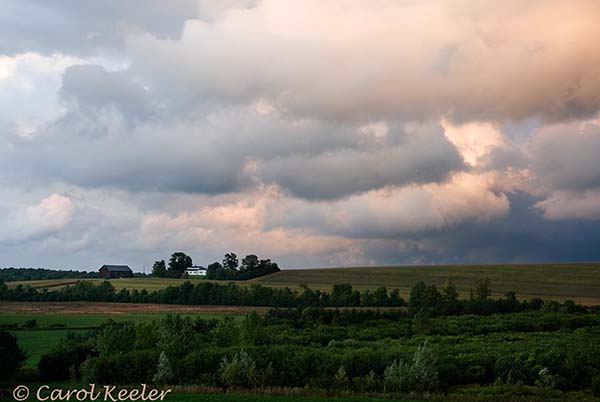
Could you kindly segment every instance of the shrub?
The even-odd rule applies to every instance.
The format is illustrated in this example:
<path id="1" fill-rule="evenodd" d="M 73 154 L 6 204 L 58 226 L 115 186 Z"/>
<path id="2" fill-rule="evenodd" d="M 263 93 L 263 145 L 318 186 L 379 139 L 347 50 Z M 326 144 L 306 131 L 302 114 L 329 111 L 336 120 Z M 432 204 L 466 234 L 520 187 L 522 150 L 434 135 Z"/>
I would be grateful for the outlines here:
<path id="1" fill-rule="evenodd" d="M 37 321 L 36 319 L 26 320 L 23 326 L 26 328 L 31 329 L 36 327 L 37 325 Z"/>
<path id="2" fill-rule="evenodd" d="M 396 360 L 384 370 L 384 388 L 386 392 L 426 391 L 436 390 L 439 386 L 439 374 L 436 366 L 437 362 L 434 354 L 427 343 L 419 346 L 413 357 L 411 364 L 403 362 L 402 360 Z"/>
<path id="3" fill-rule="evenodd" d="M 43 355 L 38 363 L 38 369 L 41 379 L 55 381 L 65 380 L 79 377 L 81 373 L 81 366 L 93 353 L 91 348 L 86 344 L 62 345 L 58 348 L 47 354 Z"/>
<path id="4" fill-rule="evenodd" d="M 439 385 L 439 377 L 436 365 L 437 363 L 435 355 L 427 343 L 424 344 L 419 346 L 413 357 L 411 371 L 413 383 L 412 384 L 412 388 L 418 391 L 428 391 L 437 389 Z"/>
<path id="5" fill-rule="evenodd" d="M 82 376 L 87 382 L 101 384 L 136 384 L 152 382 L 153 377 L 156 372 L 158 357 L 156 352 L 152 350 L 136 350 L 127 353 L 108 355 L 104 355 L 89 359 L 82 367 Z"/>
<path id="6" fill-rule="evenodd" d="M 592 393 L 594 397 L 600 397 L 600 375 L 599 375 L 592 378 L 591 387 Z"/>
<path id="7" fill-rule="evenodd" d="M 161 352 L 159 357 L 157 370 L 153 377 L 153 382 L 161 384 L 171 383 L 175 378 L 171 365 L 167 356 L 165 352 Z"/>
<path id="8" fill-rule="evenodd" d="M 409 390 L 411 385 L 411 380 L 410 365 L 405 364 L 402 360 L 396 360 L 384 370 L 383 383 L 385 392 L 404 392 Z"/>
<path id="9" fill-rule="evenodd" d="M 235 354 L 231 359 L 224 357 L 219 367 L 219 375 L 222 382 L 225 386 L 234 388 L 239 387 L 247 387 L 251 385 L 252 379 L 256 378 L 256 363 L 246 352 L 242 351 Z"/>
<path id="10" fill-rule="evenodd" d="M 9 333 L 4 331 L 0 331 L 0 356 L 2 356 L 2 364 L 0 364 L 0 379 L 6 379 L 15 374 L 16 370 L 20 367 L 25 360 L 26 356 L 23 350 L 18 344 L 17 339 Z"/>
<path id="11" fill-rule="evenodd" d="M 338 370 L 334 376 L 334 383 L 336 388 L 342 390 L 342 389 L 346 389 L 348 387 L 349 381 L 347 373 L 343 365 L 341 365 Z"/>
<path id="12" fill-rule="evenodd" d="M 353 386 L 357 391 L 362 392 L 374 392 L 380 390 L 381 384 L 377 376 L 372 369 L 369 373 L 364 376 L 355 377 L 353 380 Z"/>

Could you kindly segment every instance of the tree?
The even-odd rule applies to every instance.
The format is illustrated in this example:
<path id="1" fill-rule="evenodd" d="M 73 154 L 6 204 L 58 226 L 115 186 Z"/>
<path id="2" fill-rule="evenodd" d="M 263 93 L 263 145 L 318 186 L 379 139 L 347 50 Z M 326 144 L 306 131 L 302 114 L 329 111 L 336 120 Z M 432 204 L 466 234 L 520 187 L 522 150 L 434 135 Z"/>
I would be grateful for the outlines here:
<path id="1" fill-rule="evenodd" d="M 491 295 L 491 291 L 490 287 L 491 283 L 488 277 L 483 279 L 480 279 L 476 281 L 476 288 L 475 293 L 477 300 L 482 301 L 486 301 Z"/>
<path id="2" fill-rule="evenodd" d="M 417 309 L 420 309 L 426 306 L 427 289 L 427 285 L 423 281 L 419 281 L 412 287 L 409 298 L 409 306 Z"/>
<path id="3" fill-rule="evenodd" d="M 152 276 L 158 277 L 162 278 L 167 276 L 167 270 L 166 265 L 164 260 L 159 260 L 161 261 L 155 261 L 152 268 Z"/>
<path id="4" fill-rule="evenodd" d="M 249 272 L 256 271 L 259 267 L 259 259 L 255 254 L 251 254 L 246 256 L 246 257 L 242 259 L 241 272 Z"/>
<path id="5" fill-rule="evenodd" d="M 237 256 L 235 253 L 232 252 L 230 253 L 225 254 L 223 261 L 223 267 L 228 270 L 237 270 L 239 263 Z"/>
<path id="6" fill-rule="evenodd" d="M 153 381 L 158 384 L 166 384 L 175 380 L 175 376 L 171 367 L 170 361 L 164 351 L 160 353 L 159 358 L 157 370 L 153 378 Z"/>
<path id="7" fill-rule="evenodd" d="M 430 391 L 438 388 L 439 382 L 439 378 L 438 371 L 436 367 L 437 362 L 436 356 L 429 346 L 427 342 L 424 344 L 419 346 L 413 357 L 411 371 L 413 382 L 413 388 L 419 391 Z"/>
<path id="8" fill-rule="evenodd" d="M 442 288 L 442 293 L 444 301 L 450 301 L 457 300 L 458 298 L 458 293 L 452 281 L 448 280 L 444 284 Z"/>
<path id="9" fill-rule="evenodd" d="M 224 357 L 219 366 L 219 376 L 224 385 L 228 387 L 246 387 L 250 385 L 254 382 L 253 380 L 256 375 L 256 365 L 254 359 L 242 350 L 234 355 L 231 359 Z"/>
<path id="10" fill-rule="evenodd" d="M 334 380 L 335 386 L 338 389 L 342 390 L 348 387 L 349 381 L 347 373 L 344 366 L 342 364 L 334 376 Z"/>
<path id="11" fill-rule="evenodd" d="M 217 262 L 212 262 L 214 263 L 209 264 L 207 268 L 207 279 L 226 279 L 225 271 L 221 263 Z"/>
<path id="12" fill-rule="evenodd" d="M 16 337 L 5 331 L 0 331 L 0 356 L 2 356 L 2 363 L 0 366 L 0 380 L 8 379 L 10 376 L 14 375 L 16 371 L 22 364 L 25 360 L 26 356 L 22 348 L 18 345 Z"/>
<path id="13" fill-rule="evenodd" d="M 393 363 L 385 368 L 383 378 L 383 383 L 385 392 L 404 392 L 410 390 L 411 380 L 411 369 L 410 365 L 406 364 L 401 360 L 395 360 Z"/>
<path id="14" fill-rule="evenodd" d="M 172 254 L 172 255 L 169 261 L 168 276 L 173 277 L 178 277 L 182 275 L 187 268 L 192 266 L 192 258 L 188 256 L 182 252 L 176 252 Z"/>
<path id="15" fill-rule="evenodd" d="M 434 307 L 440 304 L 442 300 L 442 295 L 437 289 L 435 285 L 427 285 L 421 281 L 415 284 L 411 290 L 409 301 L 409 305 L 415 309 L 430 308 Z"/>

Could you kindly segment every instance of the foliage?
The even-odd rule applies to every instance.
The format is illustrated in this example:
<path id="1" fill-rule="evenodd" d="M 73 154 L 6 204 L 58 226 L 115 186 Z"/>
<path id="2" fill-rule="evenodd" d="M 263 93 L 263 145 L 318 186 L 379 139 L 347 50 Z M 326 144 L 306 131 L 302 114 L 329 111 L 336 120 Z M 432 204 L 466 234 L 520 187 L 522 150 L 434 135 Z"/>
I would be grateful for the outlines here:
<path id="1" fill-rule="evenodd" d="M 180 277 L 184 274 L 185 270 L 193 265 L 191 257 L 182 252 L 176 252 L 172 254 L 168 264 L 167 275 L 169 277 L 176 278 Z"/>
<path id="2" fill-rule="evenodd" d="M 19 345 L 16 338 L 8 332 L 2 331 L 0 329 L 0 356 L 2 356 L 2 364 L 0 364 L 0 380 L 6 379 L 12 376 L 15 372 L 23 363 L 26 359 L 25 353 Z"/>
<path id="3" fill-rule="evenodd" d="M 175 380 L 175 376 L 172 369 L 169 359 L 164 351 L 160 353 L 159 357 L 157 370 L 153 378 L 153 382 L 160 384 L 166 384 L 171 382 Z"/>
<path id="4" fill-rule="evenodd" d="M 97 272 L 76 271 L 68 270 L 55 270 L 40 268 L 0 268 L 0 281 L 6 282 L 11 281 L 24 281 L 39 280 L 62 279 L 72 279 L 97 278 L 98 276 Z"/>
<path id="5" fill-rule="evenodd" d="M 224 357 L 219 366 L 219 375 L 222 382 L 225 386 L 234 388 L 239 387 L 248 387 L 255 383 L 256 373 L 257 370 L 255 361 L 244 351 L 240 351 L 230 358 Z"/>
<path id="6" fill-rule="evenodd" d="M 154 262 L 152 269 L 152 276 L 158 277 L 162 278 L 167 277 L 167 271 L 166 264 L 164 260 L 158 260 Z"/>
<path id="7" fill-rule="evenodd" d="M 207 279 L 220 280 L 245 280 L 266 275 L 280 271 L 278 265 L 269 259 L 259 259 L 257 255 L 252 254 L 248 255 L 242 259 L 242 263 L 240 267 L 238 259 L 235 253 L 227 253 L 224 258 L 222 266 L 218 261 L 208 265 L 207 272 Z"/>

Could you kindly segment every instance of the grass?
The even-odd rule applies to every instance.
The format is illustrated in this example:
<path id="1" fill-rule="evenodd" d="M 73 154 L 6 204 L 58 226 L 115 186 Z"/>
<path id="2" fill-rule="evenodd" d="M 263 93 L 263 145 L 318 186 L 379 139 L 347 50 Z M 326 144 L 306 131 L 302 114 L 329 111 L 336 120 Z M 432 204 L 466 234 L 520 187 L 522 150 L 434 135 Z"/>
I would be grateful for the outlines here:
<path id="1" fill-rule="evenodd" d="M 502 296 L 505 292 L 513 290 L 517 292 L 518 297 L 529 299 L 536 297 L 558 300 L 572 299 L 587 304 L 600 304 L 600 263 L 577 263 L 573 264 L 481 265 L 407 266 L 371 267 L 287 270 L 256 279 L 251 282 L 274 287 L 295 286 L 302 282 L 313 288 L 327 290 L 335 283 L 347 282 L 359 289 L 374 288 L 385 286 L 389 289 L 399 289 L 402 295 L 406 297 L 415 283 L 420 281 L 441 286 L 447 280 L 451 280 L 463 297 L 468 295 L 476 280 L 487 277 L 491 280 L 491 286 L 495 296 Z"/>
<path id="2" fill-rule="evenodd" d="M 362 397 L 336 397 L 314 396 L 280 395 L 262 395 L 222 394 L 174 394 L 166 396 L 165 401 L 174 402 L 195 402 L 199 401 L 208 402 L 293 402 L 366 402 L 389 401 L 391 399 L 378 399 Z M 405 400 L 394 399 L 394 401 L 401 402 L 409 402 Z"/>
<path id="3" fill-rule="evenodd" d="M 37 328 L 30 329 L 33 331 L 40 329 L 47 329 L 52 327 L 70 329 L 81 329 L 94 328 L 109 320 L 117 322 L 124 321 L 144 321 L 159 320 L 168 313 L 137 313 L 115 314 L 98 314 L 94 313 L 78 314 L 59 314 L 37 313 L 9 313 L 0 316 L 0 326 L 5 326 L 16 325 L 22 327 L 27 320 L 37 320 Z M 219 315 L 199 314 L 181 314 L 187 316 L 203 318 L 219 318 Z"/>
<path id="4" fill-rule="evenodd" d="M 0 315 L 0 326 L 6 326 L 13 335 L 17 337 L 18 342 L 27 354 L 27 359 L 24 367 L 36 367 L 40 357 L 54 349 L 69 332 L 83 333 L 100 325 L 110 319 L 114 321 L 145 321 L 162 319 L 167 313 L 138 313 L 116 314 L 59 314 L 37 313 L 9 313 Z M 181 314 L 193 317 L 210 318 L 218 318 L 218 315 L 210 314 Z M 36 328 L 23 328 L 25 322 L 31 320 L 37 320 Z"/>
<path id="5" fill-rule="evenodd" d="M 380 286 L 385 286 L 389 289 L 399 289 L 402 296 L 407 297 L 412 286 L 418 281 L 423 281 L 441 286 L 446 280 L 451 280 L 463 297 L 468 295 L 476 280 L 487 277 L 492 281 L 493 296 L 498 297 L 509 291 L 514 290 L 520 298 L 532 299 L 536 297 L 562 301 L 569 299 L 585 304 L 600 304 L 600 263 L 564 263 L 560 264 L 481 265 L 398 266 L 286 270 L 247 281 L 235 282 L 242 286 L 257 284 L 274 287 L 289 287 L 297 290 L 302 282 L 313 289 L 330 290 L 333 284 L 345 282 L 352 284 L 357 289 L 374 289 Z M 158 278 L 124 278 L 110 280 L 117 290 L 125 288 L 155 290 L 182 283 L 184 279 Z M 74 283 L 72 279 L 8 282 L 9 287 L 21 284 L 41 288 L 57 288 Z M 205 279 L 189 279 L 193 282 Z M 86 279 L 97 282 L 101 279 Z"/>
<path id="6" fill-rule="evenodd" d="M 40 357 L 54 349 L 69 332 L 82 333 L 86 330 L 54 329 L 52 330 L 14 330 L 8 331 L 16 337 L 19 344 L 27 354 L 27 359 L 24 366 L 32 368 L 36 367 Z"/>
<path id="7" fill-rule="evenodd" d="M 232 393 L 223 394 L 209 393 L 168 393 L 163 400 L 166 402 L 240 402 L 371 402 L 390 401 L 389 397 L 385 399 L 360 397 L 344 397 L 322 396 L 279 395 L 240 394 Z M 51 385 L 50 389 L 89 389 L 89 386 L 77 384 L 64 384 L 59 383 Z M 33 384 L 28 384 L 31 391 L 30 396 L 26 401 L 38 401 L 35 397 L 35 393 L 37 386 Z M 0 401 L 14 401 L 14 399 L 8 398 L 2 398 L 0 395 Z M 403 399 L 393 399 L 393 401 L 402 402 L 410 402 L 409 400 Z M 105 396 L 101 395 L 100 401 Z M 157 390 L 163 390 L 159 386 Z M 70 400 L 76 400 L 74 397 Z M 84 401 L 89 401 L 89 398 Z"/>

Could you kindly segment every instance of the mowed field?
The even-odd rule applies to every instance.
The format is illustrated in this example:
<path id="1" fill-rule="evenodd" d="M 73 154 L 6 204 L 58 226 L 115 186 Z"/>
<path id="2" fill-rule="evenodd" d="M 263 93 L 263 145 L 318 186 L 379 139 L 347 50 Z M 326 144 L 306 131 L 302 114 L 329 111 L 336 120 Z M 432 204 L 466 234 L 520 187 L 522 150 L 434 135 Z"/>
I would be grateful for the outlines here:
<path id="1" fill-rule="evenodd" d="M 281 272 L 247 281 L 235 282 L 242 286 L 257 284 L 274 287 L 289 287 L 293 289 L 299 289 L 300 284 L 305 284 L 312 288 L 329 291 L 334 283 L 349 283 L 359 290 L 376 288 L 382 286 L 392 289 L 399 289 L 403 297 L 407 297 L 412 286 L 419 281 L 440 286 L 449 279 L 453 282 L 463 297 L 467 296 L 477 280 L 486 277 L 490 279 L 494 297 L 502 296 L 506 291 L 516 291 L 519 298 L 531 299 L 536 297 L 562 301 L 569 299 L 585 304 L 600 304 L 600 263 L 563 263 L 557 264 L 487 265 L 400 266 L 282 270 Z M 117 290 L 124 288 L 155 290 L 182 283 L 183 279 L 148 278 L 112 279 L 111 281 Z M 75 283 L 73 279 L 9 282 L 8 286 L 27 285 L 37 288 L 57 288 Z M 99 283 L 101 279 L 85 279 Z M 193 282 L 204 279 L 189 279 Z"/>

